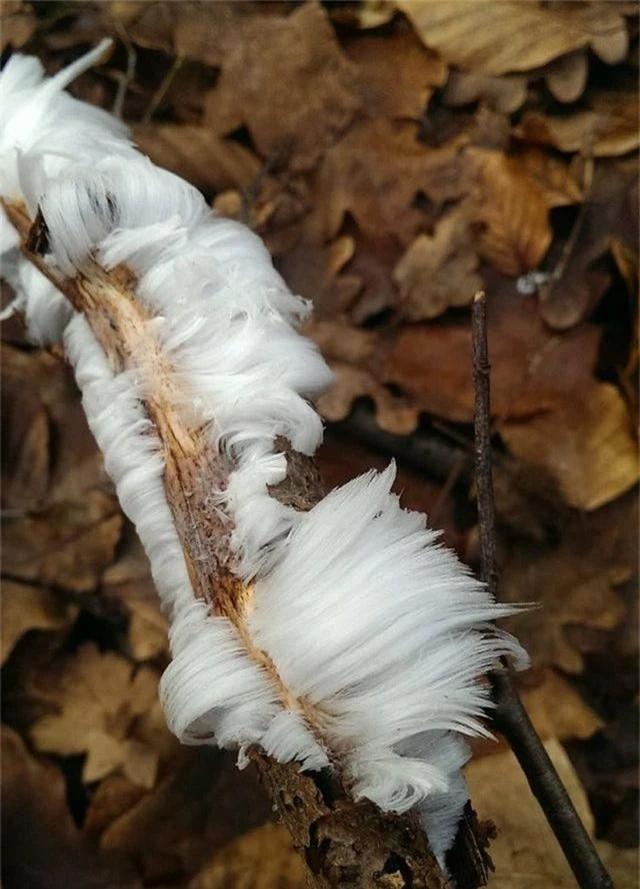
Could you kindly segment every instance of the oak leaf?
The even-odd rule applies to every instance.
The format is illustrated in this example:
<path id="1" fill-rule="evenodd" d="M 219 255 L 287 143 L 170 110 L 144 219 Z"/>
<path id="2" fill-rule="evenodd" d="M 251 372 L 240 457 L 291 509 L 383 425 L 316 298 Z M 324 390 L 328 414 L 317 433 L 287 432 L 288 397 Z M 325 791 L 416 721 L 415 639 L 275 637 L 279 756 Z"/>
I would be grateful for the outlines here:
<path id="1" fill-rule="evenodd" d="M 282 825 L 266 824 L 250 831 L 216 852 L 200 871 L 189 883 L 187 889 L 268 889 L 302 889 L 306 885 L 304 860 L 295 849 L 290 833 Z"/>
<path id="2" fill-rule="evenodd" d="M 358 82 L 364 111 L 371 117 L 381 117 L 419 120 L 424 113 L 428 102 L 435 89 L 441 87 L 446 79 L 447 67 L 438 55 L 421 44 L 412 32 L 402 32 L 383 37 L 365 36 L 347 43 L 345 50 L 349 58 L 359 67 Z"/>
<path id="3" fill-rule="evenodd" d="M 206 193 L 216 192 L 231 188 L 246 189 L 256 181 L 262 169 L 261 161 L 246 148 L 236 142 L 218 137 L 208 129 L 195 124 L 147 123 L 134 127 L 134 138 L 141 150 L 151 158 L 154 163 L 171 171 Z"/>
<path id="4" fill-rule="evenodd" d="M 63 774 L 51 761 L 30 755 L 19 735 L 7 726 L 2 726 L 2 789 L 3 809 L 2 830 L 3 852 L 2 873 L 3 885 L 7 887 L 28 887 L 32 889 L 50 889 L 55 886 L 75 889 L 142 889 L 141 883 L 135 878 L 134 867 L 119 855 L 99 850 L 85 838 L 75 825 L 67 801 L 67 791 Z"/>
<path id="5" fill-rule="evenodd" d="M 535 729 L 543 740 L 557 738 L 561 741 L 575 738 L 586 739 L 602 728 L 605 723 L 588 705 L 571 683 L 552 668 L 546 668 L 542 673 L 541 681 L 532 687 L 521 687 L 520 695 Z"/>
<path id="6" fill-rule="evenodd" d="M 399 288 L 402 299 L 401 312 L 407 319 L 414 321 L 435 318 L 451 307 L 460 307 L 470 303 L 475 293 L 482 288 L 483 282 L 478 272 L 479 261 L 475 247 L 475 240 L 471 215 L 462 201 L 455 209 L 443 215 L 437 224 L 433 235 L 421 234 L 413 241 L 393 271 L 393 279 Z"/>
<path id="7" fill-rule="evenodd" d="M 536 668 L 552 664 L 571 674 L 581 673 L 584 665 L 578 637 L 569 631 L 574 627 L 610 631 L 617 627 L 629 611 L 623 599 L 615 589 L 632 577 L 637 566 L 626 550 L 625 536 L 637 533 L 637 520 L 631 512 L 635 498 L 622 498 L 591 514 L 575 513 L 560 532 L 560 538 L 556 547 L 549 547 L 548 542 L 521 541 L 509 550 L 502 567 L 501 596 L 506 601 L 540 602 L 541 607 L 509 621 L 530 655 Z"/>
<path id="8" fill-rule="evenodd" d="M 33 630 L 46 631 L 59 631 L 69 628 L 77 615 L 77 607 L 66 601 L 59 595 L 44 587 L 32 586 L 7 579 L 2 580 L 1 618 L 0 626 L 1 634 L 1 657 L 0 662 L 4 664 L 14 647 L 24 634 Z"/>
<path id="9" fill-rule="evenodd" d="M 30 729 L 29 733 L 36 750 L 63 755 L 86 754 L 82 777 L 85 783 L 97 781 L 114 772 L 123 772 L 133 782 L 149 789 L 155 783 L 158 755 L 156 749 L 135 737 L 135 721 L 151 708 L 157 696 L 158 673 L 145 666 L 134 672 L 133 666 L 114 652 L 100 652 L 93 644 L 87 643 L 72 656 L 57 658 L 46 674 L 34 677 L 29 690 L 30 696 L 51 707 L 54 712 L 39 719 Z"/>
<path id="10" fill-rule="evenodd" d="M 424 221 L 424 216 L 415 205 L 416 196 L 423 195 L 438 208 L 469 193 L 474 178 L 469 163 L 461 154 L 459 142 L 453 141 L 439 148 L 430 148 L 419 142 L 417 125 L 378 119 L 361 121 L 353 125 L 341 141 L 326 152 L 315 182 L 317 237 L 329 240 L 337 235 L 348 212 L 366 236 L 377 237 L 395 236 L 405 244 L 413 238 Z"/>
<path id="11" fill-rule="evenodd" d="M 325 12 L 319 4 L 307 2 L 286 17 L 235 12 L 233 3 L 220 16 L 234 20 L 224 31 L 226 37 L 220 62 L 221 71 L 218 83 L 205 100 L 204 125 L 220 136 L 227 134 L 243 125 L 247 126 L 258 152 L 266 159 L 273 156 L 293 170 L 305 170 L 313 167 L 324 151 L 342 135 L 352 121 L 360 103 L 357 91 L 357 69 L 341 51 Z"/>
<path id="12" fill-rule="evenodd" d="M 481 205 L 476 215 L 477 222 L 483 225 L 480 246 L 485 258 L 506 275 L 519 275 L 538 266 L 548 249 L 552 239 L 552 232 L 548 217 L 549 208 L 542 191 L 534 180 L 529 177 L 517 161 L 500 152 L 470 147 L 467 152 L 479 175 L 482 193 Z"/>
<path id="13" fill-rule="evenodd" d="M 638 239 L 638 192 L 637 165 L 635 160 L 628 165 L 617 161 L 601 161 L 596 164 L 591 185 L 586 195 L 577 220 L 577 240 L 565 259 L 554 268 L 550 282 L 540 289 L 540 311 L 545 322 L 553 329 L 565 330 L 576 325 L 596 307 L 611 283 L 611 268 L 608 253 L 616 239 L 635 251 Z"/>
<path id="14" fill-rule="evenodd" d="M 619 390 L 611 384 L 594 381 L 559 399 L 545 411 L 541 411 L 532 423 L 526 419 L 507 419 L 500 424 L 500 433 L 509 450 L 525 463 L 546 468 L 556 480 L 565 501 L 572 506 L 585 510 L 593 510 L 609 502 L 632 487 L 638 481 L 639 473 L 637 448 L 627 407 Z"/>
<path id="15" fill-rule="evenodd" d="M 468 69 L 496 75 L 517 71 L 529 71 L 574 50 L 590 46 L 603 61 L 614 64 L 623 60 L 628 50 L 627 26 L 623 17 L 612 4 L 562 4 L 558 6 L 546 6 L 537 2 L 526 3 L 510 0 L 497 4 L 490 0 L 476 0 L 472 3 L 461 4 L 456 0 L 396 0 L 396 4 L 409 19 L 425 45 L 437 50 L 447 62 Z"/>
<path id="16" fill-rule="evenodd" d="M 443 102 L 452 107 L 461 107 L 479 101 L 491 108 L 506 114 L 511 114 L 520 108 L 526 99 L 527 91 L 527 83 L 526 78 L 520 75 L 493 76 L 476 72 L 454 71 L 450 73 L 443 91 Z"/>
<path id="17" fill-rule="evenodd" d="M 636 92 L 627 92 L 618 89 L 610 91 L 599 91 L 587 100 L 588 110 L 582 110 L 567 114 L 553 116 L 537 110 L 527 111 L 514 130 L 514 135 L 527 142 L 549 146 L 566 153 L 582 151 L 597 157 L 616 156 L 628 153 L 638 148 L 640 141 L 638 114 L 638 97 Z"/>
<path id="18" fill-rule="evenodd" d="M 272 815 L 270 803 L 252 770 L 239 771 L 236 766 L 236 755 L 209 747 L 182 749 L 181 754 L 165 778 L 112 822 L 101 835 L 101 847 L 134 859 L 138 863 L 146 885 L 159 885 L 180 883 L 199 871 L 215 851 L 253 828 L 265 823 Z M 119 789 L 124 803 L 125 788 Z"/>
<path id="19" fill-rule="evenodd" d="M 334 422 L 344 419 L 350 412 L 354 401 L 361 397 L 370 397 L 374 403 L 379 427 L 392 433 L 404 435 L 414 431 L 418 423 L 418 410 L 403 397 L 396 395 L 376 378 L 375 368 L 379 359 L 379 340 L 375 333 L 354 328 L 341 321 L 313 321 L 307 324 L 305 331 L 317 344 L 329 362 L 335 376 L 334 384 L 317 400 L 317 407 L 323 418 Z"/>
<path id="20" fill-rule="evenodd" d="M 584 92 L 588 76 L 588 59 L 582 50 L 577 50 L 553 61 L 545 68 L 545 76 L 547 85 L 554 98 L 566 104 L 576 102 Z"/>
<path id="21" fill-rule="evenodd" d="M 95 589 L 102 572 L 113 560 L 116 545 L 119 539 L 123 520 L 115 499 L 98 490 L 89 492 L 83 501 L 72 501 L 54 504 L 38 512 L 10 519 L 4 526 L 4 557 L 3 570 L 15 578 L 44 585 L 55 585 L 76 593 L 82 593 Z"/>
<path id="22" fill-rule="evenodd" d="M 480 817 L 492 820 L 498 829 L 497 837 L 491 844 L 491 854 L 495 867 L 490 884 L 498 889 L 522 889 L 523 885 L 531 889 L 574 889 L 575 879 L 551 829 L 541 810 L 536 804 L 526 779 L 513 753 L 509 751 L 474 759 L 465 770 L 471 797 Z M 594 822 L 586 793 L 562 745 L 555 738 L 545 741 L 545 748 L 570 796 L 579 816 L 589 833 L 593 834 Z"/>

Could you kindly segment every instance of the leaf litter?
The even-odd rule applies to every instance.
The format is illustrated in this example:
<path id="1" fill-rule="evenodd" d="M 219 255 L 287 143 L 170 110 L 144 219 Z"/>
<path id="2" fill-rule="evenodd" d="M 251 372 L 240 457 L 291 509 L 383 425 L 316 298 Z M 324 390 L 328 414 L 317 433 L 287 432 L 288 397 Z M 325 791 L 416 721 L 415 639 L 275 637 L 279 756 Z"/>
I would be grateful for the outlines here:
<path id="1" fill-rule="evenodd" d="M 370 405 L 374 428 L 403 442 L 439 441 L 446 459 L 399 472 L 406 502 L 425 510 L 471 565 L 478 557 L 471 472 L 473 399 L 468 306 L 478 288 L 488 292 L 496 483 L 503 599 L 541 603 L 514 627 L 533 655 L 533 670 L 521 679 L 525 702 L 620 887 L 635 886 L 636 857 L 630 845 L 637 766 L 631 713 L 637 697 L 637 639 L 629 630 L 637 613 L 637 284 L 638 276 L 636 7 L 631 3 L 452 2 L 283 3 L 3 3 L 3 51 L 35 52 L 53 72 L 102 35 L 114 36 L 117 50 L 105 67 L 88 73 L 72 88 L 78 97 L 111 108 L 120 89 L 122 112 L 146 154 L 198 186 L 219 212 L 245 221 L 264 238 L 289 286 L 313 301 L 316 314 L 307 329 L 335 371 L 335 384 L 317 403 L 329 426 L 320 465 L 332 484 L 388 458 L 390 442 L 363 444 L 353 408 Z M 3 735 L 4 886 L 64 886 L 302 887 L 303 875 L 287 834 L 270 822 L 270 805 L 249 772 L 237 773 L 229 755 L 206 749 L 180 749 L 164 727 L 155 689 L 168 655 L 165 618 L 158 607 L 144 554 L 119 508 L 82 414 L 78 393 L 59 356 L 28 348 L 15 319 L 3 324 L 3 476 L 4 584 L 2 635 L 6 728 Z M 502 743 L 480 745 L 468 773 L 477 810 L 500 826 L 493 886 L 571 884 L 510 754 Z M 496 806 L 495 785 L 508 774 L 513 791 Z M 133 77 L 123 74 L 134 51 Z"/>

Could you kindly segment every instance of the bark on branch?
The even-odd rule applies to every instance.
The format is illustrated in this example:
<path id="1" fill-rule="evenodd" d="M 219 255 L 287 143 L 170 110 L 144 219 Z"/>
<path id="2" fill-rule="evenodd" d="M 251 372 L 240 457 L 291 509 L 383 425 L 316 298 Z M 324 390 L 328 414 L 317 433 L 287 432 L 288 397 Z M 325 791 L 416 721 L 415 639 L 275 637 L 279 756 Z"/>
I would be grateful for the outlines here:
<path id="1" fill-rule="evenodd" d="M 207 508 L 206 496 L 213 489 L 224 490 L 231 466 L 208 442 L 204 433 L 188 427 L 172 406 L 170 372 L 146 331 L 149 318 L 135 296 L 136 278 L 130 270 L 120 267 L 108 272 L 90 261 L 71 279 L 45 262 L 42 253 L 46 248 L 46 230 L 41 219 L 32 222 L 22 204 L 3 203 L 6 214 L 21 237 L 23 254 L 66 296 L 76 311 L 83 313 L 115 372 L 142 366 L 147 378 L 158 382 L 144 404 L 164 448 L 166 494 L 183 548 L 194 592 L 214 611 L 232 621 L 254 659 L 269 671 L 285 702 L 287 694 L 267 654 L 256 648 L 245 632 L 241 615 L 251 590 L 229 571 L 228 530 L 227 521 Z M 445 889 L 450 885 L 437 864 L 416 816 L 383 813 L 371 802 L 351 800 L 337 772 L 300 774 L 297 764 L 282 765 L 253 750 L 252 758 L 276 809 L 306 861 L 308 889 L 336 889 L 342 885 L 357 889 Z M 479 824 L 469 806 L 450 857 L 450 869 L 460 889 L 473 889 L 486 883 L 489 860 L 485 851 L 489 832 Z M 294 452 L 285 440 L 278 445 L 287 455 L 288 472 L 285 480 L 270 490 L 272 496 L 298 509 L 308 509 L 323 496 L 322 487 L 312 460 Z"/>

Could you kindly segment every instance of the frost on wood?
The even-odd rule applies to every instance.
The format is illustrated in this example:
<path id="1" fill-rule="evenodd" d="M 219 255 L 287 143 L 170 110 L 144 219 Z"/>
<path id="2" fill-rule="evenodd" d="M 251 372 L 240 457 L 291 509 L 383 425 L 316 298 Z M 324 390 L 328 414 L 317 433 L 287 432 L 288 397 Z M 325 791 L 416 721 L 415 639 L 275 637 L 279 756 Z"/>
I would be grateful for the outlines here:
<path id="1" fill-rule="evenodd" d="M 241 765 L 258 751 L 280 764 L 297 763 L 304 770 L 326 770 L 351 799 L 374 802 L 371 812 L 410 813 L 414 828 L 419 818 L 440 864 L 455 838 L 468 795 L 460 770 L 469 755 L 463 736 L 487 735 L 483 721 L 490 704 L 482 675 L 504 654 L 524 665 L 526 657 L 517 642 L 490 622 L 515 610 L 498 604 L 427 526 L 423 515 L 403 510 L 391 489 L 395 469 L 367 473 L 322 498 L 293 496 L 286 484 L 303 477 L 322 436 L 321 421 L 309 403 L 332 379 L 318 351 L 295 330 L 309 306 L 285 287 L 260 239 L 240 224 L 213 215 L 196 189 L 138 154 L 118 121 L 62 92 L 69 81 L 99 59 L 107 47 L 103 44 L 54 78 L 45 79 L 37 59 L 13 55 L 0 76 L 0 94 L 6 116 L 0 143 L 1 196 L 12 226 L 3 225 L 4 270 L 18 291 L 15 308 L 23 310 L 31 336 L 40 343 L 63 342 L 83 395 L 83 405 L 126 514 L 134 521 L 149 556 L 156 586 L 171 619 L 172 660 L 161 685 L 168 724 L 184 743 L 213 743 L 238 750 Z M 17 254 L 20 235 L 29 257 L 47 278 Z"/>

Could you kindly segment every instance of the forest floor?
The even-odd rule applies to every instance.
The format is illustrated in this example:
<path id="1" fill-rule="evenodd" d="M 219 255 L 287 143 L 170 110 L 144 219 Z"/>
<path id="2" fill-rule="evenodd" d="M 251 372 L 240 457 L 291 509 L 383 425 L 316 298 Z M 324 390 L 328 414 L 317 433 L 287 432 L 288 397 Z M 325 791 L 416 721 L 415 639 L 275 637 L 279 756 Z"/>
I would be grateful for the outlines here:
<path id="1" fill-rule="evenodd" d="M 313 301 L 314 315 L 306 328 L 332 366 L 337 381 L 317 404 L 328 426 L 318 462 L 328 488 L 395 457 L 403 506 L 424 511 L 466 562 L 478 568 L 478 532 L 474 499 L 470 303 L 479 288 L 487 293 L 501 599 L 541 603 L 511 624 L 534 661 L 518 682 L 526 707 L 620 889 L 637 886 L 638 796 L 638 454 L 638 5 L 628 2 L 398 2 L 288 3 L 4 2 L 1 52 L 31 52 L 53 73 L 108 34 L 116 41 L 111 59 L 70 87 L 76 96 L 121 114 L 144 152 L 198 187 L 219 212 L 244 221 L 263 237 L 290 288 Z M 3 889 L 182 887 L 189 889 L 299 889 L 303 868 L 251 770 L 237 771 L 233 756 L 210 748 L 181 748 L 163 724 L 156 687 L 168 657 L 166 627 L 135 532 L 124 519 L 85 421 L 77 389 L 61 355 L 31 348 L 18 317 L 2 324 L 3 453 L 2 770 Z M 571 874 L 505 742 L 479 742 L 467 771 L 474 807 L 500 831 L 491 848 L 496 889 L 572 887 Z"/>

